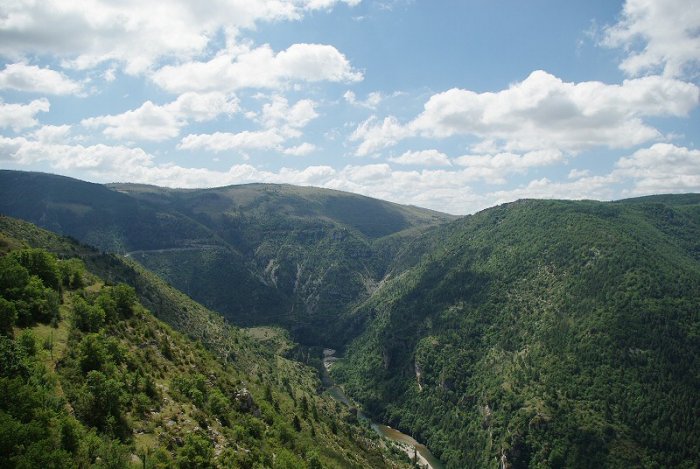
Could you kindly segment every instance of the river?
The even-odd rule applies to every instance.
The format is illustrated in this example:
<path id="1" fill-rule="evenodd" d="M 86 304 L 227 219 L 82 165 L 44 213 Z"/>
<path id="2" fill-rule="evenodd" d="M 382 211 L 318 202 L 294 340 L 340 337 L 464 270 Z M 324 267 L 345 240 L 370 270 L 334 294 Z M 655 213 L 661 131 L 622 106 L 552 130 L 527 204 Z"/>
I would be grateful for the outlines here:
<path id="1" fill-rule="evenodd" d="M 398 444 L 410 458 L 417 457 L 420 467 L 431 469 L 444 469 L 443 465 L 430 451 L 426 446 L 416 441 L 414 438 L 388 426 L 373 421 L 360 411 L 358 411 L 358 418 L 369 421 L 372 429 L 382 436 Z M 338 360 L 333 349 L 327 348 L 323 350 L 323 362 L 324 372 L 322 377 L 323 383 L 326 388 L 326 392 L 336 400 L 348 406 L 356 406 L 337 384 L 335 384 L 330 376 L 329 371 L 334 361 Z"/>

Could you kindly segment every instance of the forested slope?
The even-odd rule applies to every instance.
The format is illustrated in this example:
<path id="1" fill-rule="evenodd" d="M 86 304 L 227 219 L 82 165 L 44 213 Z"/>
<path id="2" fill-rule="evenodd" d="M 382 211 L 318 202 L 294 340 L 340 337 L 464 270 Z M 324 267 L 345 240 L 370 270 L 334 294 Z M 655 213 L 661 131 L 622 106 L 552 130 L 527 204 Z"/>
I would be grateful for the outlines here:
<path id="1" fill-rule="evenodd" d="M 700 197 L 695 195 L 630 200 L 617 203 L 543 201 L 522 201 L 489 209 L 429 233 L 414 242 L 419 246 L 435 245 L 416 266 L 386 284 L 354 313 L 369 320 L 365 331 L 347 350 L 347 357 L 333 369 L 350 393 L 387 422 L 423 439 L 451 467 L 625 467 L 696 467 L 700 457 Z"/>
<path id="2" fill-rule="evenodd" d="M 388 449 L 369 427 L 358 425 L 355 417 L 318 392 L 320 384 L 314 369 L 282 357 L 291 346 L 281 331 L 242 331 L 223 324 L 221 318 L 173 291 L 140 269 L 20 221 L 0 216 L 0 391 L 0 467 L 178 467 L 182 468 L 233 467 L 313 468 L 330 467 L 408 467 L 407 459 Z M 185 336 L 156 318 L 139 302 L 139 297 L 159 315 L 189 336 Z M 140 294 L 131 286 L 115 280 L 133 281 Z M 105 272 L 110 281 L 95 274 Z"/>
<path id="3" fill-rule="evenodd" d="M 109 252 L 127 254 L 191 297 L 238 325 L 279 324 L 289 329 L 297 340 L 310 344 L 330 343 L 348 328 L 339 318 L 360 299 L 368 297 L 385 276 L 397 245 L 384 240 L 400 233 L 406 238 L 455 218 L 440 213 L 331 190 L 283 185 L 257 184 L 198 190 L 180 190 L 130 184 L 99 185 L 48 174 L 0 171 L 0 213 L 24 219 Z"/>

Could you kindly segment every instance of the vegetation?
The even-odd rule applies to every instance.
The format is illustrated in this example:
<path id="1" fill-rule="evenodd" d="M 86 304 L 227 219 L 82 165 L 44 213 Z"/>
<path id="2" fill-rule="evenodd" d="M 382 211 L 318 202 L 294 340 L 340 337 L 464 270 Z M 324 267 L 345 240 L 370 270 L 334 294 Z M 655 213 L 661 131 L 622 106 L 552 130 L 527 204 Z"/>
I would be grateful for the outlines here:
<path id="1" fill-rule="evenodd" d="M 415 266 L 385 285 L 355 313 L 371 319 L 365 332 L 347 349 L 347 358 L 334 367 L 336 377 L 345 383 L 347 390 L 377 416 L 421 439 L 450 467 L 694 467 L 700 458 L 700 378 L 695 370 L 700 369 L 700 196 L 674 206 L 672 197 L 617 203 L 524 201 L 490 209 L 457 222 L 416 242 L 417 247 L 438 244 Z"/>
<path id="2" fill-rule="evenodd" d="M 697 467 L 700 455 L 700 195 L 654 196 L 612 203 L 523 200 L 459 219 L 334 191 L 271 185 L 252 185 L 203 190 L 174 190 L 135 185 L 100 186 L 48 175 L 0 171 L 0 211 L 33 220 L 110 252 L 129 253 L 128 258 L 103 253 L 14 220 L 0 216 L 0 249 L 10 253 L 0 259 L 2 373 L 13 393 L 24 397 L 1 412 L 0 450 L 15 463 L 55 453 L 73 464 L 137 458 L 150 464 L 294 466 L 302 461 L 310 467 L 356 466 L 373 467 L 397 464 L 347 410 L 317 393 L 321 385 L 309 365 L 319 368 L 321 351 L 327 345 L 345 352 L 332 369 L 336 381 L 373 416 L 423 441 L 449 467 Z M 237 324 L 282 324 L 301 345 L 292 345 L 285 332 L 274 328 L 238 329 L 169 285 L 167 281 Z M 246 464 L 234 458 L 252 455 Z"/>
<path id="3" fill-rule="evenodd" d="M 455 218 L 437 212 L 398 205 L 343 192 L 283 185 L 256 184 L 201 190 L 176 190 L 133 184 L 98 185 L 47 174 L 0 171 L 0 213 L 24 219 L 108 252 L 125 253 L 203 305 L 222 314 L 232 323 L 244 326 L 278 324 L 290 330 L 295 340 L 311 345 L 331 343 L 351 327 L 336 320 L 340 312 L 349 310 L 361 298 L 366 298 L 385 275 L 391 256 L 383 239 L 400 232 L 426 228 Z"/>
<path id="4" fill-rule="evenodd" d="M 209 349 L 170 328 L 142 306 L 135 288 L 123 283 L 107 283 L 85 265 L 115 265 L 105 270 L 112 275 L 128 272 L 137 280 L 139 271 L 93 251 L 19 221 L 1 217 L 0 226 L 0 301 L 3 328 L 0 334 L 0 387 L 4 399 L 0 405 L 0 460 L 2 467 L 175 467 L 186 468 L 227 467 L 406 467 L 383 444 L 369 428 L 352 423 L 346 410 L 316 391 L 321 386 L 313 369 L 279 355 L 292 347 L 281 331 L 269 330 L 266 343 L 243 331 L 220 325 L 200 306 L 186 314 L 173 314 L 176 309 L 191 307 L 193 303 L 168 304 L 169 291 L 149 294 L 171 309 L 162 312 L 174 323 L 197 325 L 195 332 L 210 329 Z M 159 289 L 158 282 L 140 279 L 139 288 Z M 67 252 L 82 253 L 85 260 L 64 257 Z M 42 245 L 56 251 L 58 255 L 26 245 Z"/>

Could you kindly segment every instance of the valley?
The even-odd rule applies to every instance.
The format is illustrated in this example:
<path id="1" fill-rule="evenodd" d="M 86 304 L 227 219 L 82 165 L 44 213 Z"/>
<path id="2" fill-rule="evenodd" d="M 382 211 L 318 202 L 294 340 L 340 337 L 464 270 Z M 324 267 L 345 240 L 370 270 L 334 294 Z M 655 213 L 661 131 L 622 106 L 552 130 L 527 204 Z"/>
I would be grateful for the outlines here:
<path id="1" fill-rule="evenodd" d="M 342 422 L 413 445 L 420 440 L 435 454 L 434 467 L 691 467 L 700 457 L 699 394 L 700 344 L 700 195 L 665 195 L 611 202 L 542 200 L 520 200 L 460 218 L 335 191 L 280 185 L 259 184 L 200 190 L 179 190 L 128 184 L 99 185 L 46 174 L 0 171 L 0 213 L 26 220 L 83 242 L 84 263 L 108 281 L 132 282 L 142 304 L 162 320 L 201 343 L 219 358 L 240 357 L 243 352 L 227 331 L 232 327 L 275 327 L 289 335 L 284 347 L 271 338 L 252 338 L 292 363 L 320 370 L 316 392 L 335 402 Z"/>
<path id="2" fill-rule="evenodd" d="M 419 467 L 427 469 L 442 469 L 443 465 L 430 451 L 426 446 L 418 442 L 410 436 L 388 426 L 370 420 L 361 410 L 357 410 L 358 419 L 369 421 L 370 427 L 381 436 L 389 440 L 398 444 L 412 460 L 415 460 Z M 328 372 L 335 361 L 340 360 L 335 355 L 336 350 L 330 349 L 323 349 L 323 367 L 325 371 L 322 375 L 322 380 L 328 394 L 336 400 L 348 406 L 354 407 L 357 405 L 348 398 L 340 387 L 334 383 Z"/>

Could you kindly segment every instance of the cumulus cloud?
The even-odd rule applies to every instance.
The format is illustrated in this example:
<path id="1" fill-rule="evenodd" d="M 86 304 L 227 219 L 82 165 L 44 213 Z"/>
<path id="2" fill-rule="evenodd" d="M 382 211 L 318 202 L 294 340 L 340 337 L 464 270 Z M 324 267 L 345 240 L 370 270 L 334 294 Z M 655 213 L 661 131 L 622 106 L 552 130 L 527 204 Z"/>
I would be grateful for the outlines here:
<path id="1" fill-rule="evenodd" d="M 361 141 L 355 153 L 359 156 L 364 156 L 390 146 L 394 145 L 400 141 L 413 135 L 414 133 L 409 127 L 401 124 L 395 117 L 390 116 L 378 123 L 376 116 L 372 116 L 358 126 L 349 138 L 352 141 Z"/>
<path id="2" fill-rule="evenodd" d="M 611 47 L 622 47 L 627 55 L 619 67 L 630 76 L 638 76 L 646 72 L 654 72 L 662 71 L 665 76 L 676 77 L 688 74 L 692 76 L 698 72 L 696 68 L 700 63 L 700 8 L 695 0 L 627 0 L 623 7 L 620 21 L 605 30 L 602 44 Z"/>
<path id="3" fill-rule="evenodd" d="M 274 96 L 270 102 L 263 105 L 260 120 L 263 125 L 268 128 L 280 128 L 282 133 L 291 136 L 298 136 L 297 130 L 304 127 L 318 116 L 318 114 L 315 109 L 316 103 L 308 99 L 303 99 L 290 106 L 287 99 L 281 96 Z"/>
<path id="4" fill-rule="evenodd" d="M 191 120 L 199 122 L 210 120 L 224 113 L 231 114 L 238 110 L 238 100 L 234 97 L 228 97 L 224 94 L 216 92 L 204 93 L 197 93 L 189 92 L 181 95 L 174 101 L 165 105 L 156 105 L 149 100 L 136 109 L 119 114 L 94 117 L 82 120 L 81 125 L 90 128 L 98 128 L 103 127 L 103 134 L 113 139 L 161 141 L 178 136 L 181 129 Z"/>
<path id="5" fill-rule="evenodd" d="M 30 54 L 44 55 L 49 54 L 64 58 L 67 66 L 86 69 L 107 61 L 115 61 L 125 64 L 128 73 L 138 73 L 152 67 L 155 62 L 163 58 L 186 60 L 201 54 L 218 32 L 224 31 L 229 40 L 233 39 L 242 28 L 253 28 L 258 21 L 300 20 L 306 11 L 328 9 L 340 2 L 333 0 L 215 0 L 205 3 L 186 0 L 172 0 L 165 3 L 153 0 L 125 0 L 118 2 L 99 0 L 87 2 L 67 2 L 60 0 L 18 0 L 0 4 L 0 55 L 15 57 Z M 345 4 L 356 5 L 358 0 L 345 0 Z"/>
<path id="6" fill-rule="evenodd" d="M 463 89 L 453 89 L 431 96 L 424 106 L 423 112 L 410 122 L 402 125 L 395 117 L 388 117 L 381 121 L 372 118 L 359 125 L 349 140 L 360 141 L 356 154 L 364 155 L 395 144 L 402 139 L 417 135 L 429 138 L 442 138 L 458 135 L 479 137 L 492 144 L 499 141 L 504 142 L 502 148 L 508 151 L 526 151 L 547 148 L 556 148 L 563 151 L 576 152 L 600 146 L 612 148 L 626 148 L 663 137 L 659 131 L 645 122 L 643 118 L 669 116 L 685 116 L 698 105 L 700 90 L 697 85 L 675 79 L 655 76 L 626 80 L 618 86 L 597 82 L 568 83 L 544 71 L 535 71 L 524 80 L 498 92 L 478 93 Z"/>
<path id="7" fill-rule="evenodd" d="M 585 177 L 587 177 L 591 175 L 591 171 L 589 170 L 585 170 L 573 169 L 569 171 L 567 178 L 570 179 L 579 179 Z"/>
<path id="8" fill-rule="evenodd" d="M 4 70 L 0 71 L 0 89 L 8 89 L 29 92 L 58 95 L 80 94 L 82 90 L 81 84 L 70 79 L 63 74 L 54 70 L 47 68 L 43 68 L 33 65 L 29 65 L 20 62 L 6 65 Z"/>
<path id="9" fill-rule="evenodd" d="M 222 132 L 216 132 L 212 134 L 191 134 L 184 137 L 178 145 L 178 149 L 187 150 L 208 150 L 216 153 L 229 150 L 247 150 L 254 149 L 267 150 L 279 148 L 286 138 L 276 129 L 269 129 L 261 131 L 244 131 L 236 133 Z"/>
<path id="10" fill-rule="evenodd" d="M 383 99 L 382 93 L 378 92 L 370 92 L 367 97 L 364 101 L 357 99 L 356 94 L 352 91 L 349 90 L 344 93 L 343 97 L 347 103 L 354 106 L 363 107 L 370 109 L 376 109 Z"/>
<path id="11" fill-rule="evenodd" d="M 553 181 L 547 178 L 536 179 L 516 188 L 488 193 L 478 202 L 482 209 L 495 204 L 504 203 L 525 198 L 582 200 L 580 199 L 611 200 L 617 195 L 616 184 L 620 181 L 612 175 L 582 177 L 572 181 Z"/>
<path id="12" fill-rule="evenodd" d="M 397 157 L 390 157 L 388 161 L 403 165 L 437 166 L 451 166 L 451 163 L 447 155 L 434 149 L 429 150 L 415 151 L 408 151 Z"/>
<path id="13" fill-rule="evenodd" d="M 276 54 L 268 44 L 256 48 L 242 47 L 224 51 L 209 61 L 196 61 L 162 67 L 152 75 L 153 81 L 164 89 L 173 92 L 217 90 L 227 92 L 243 88 L 277 89 L 296 82 L 354 82 L 362 80 L 363 74 L 353 69 L 346 57 L 333 46 L 320 44 L 295 44 Z"/>
<path id="14" fill-rule="evenodd" d="M 316 150 L 316 145 L 306 142 L 299 145 L 292 147 L 284 149 L 283 152 L 284 154 L 294 156 L 305 156 L 312 153 Z"/>
<path id="15" fill-rule="evenodd" d="M 28 165 L 41 162 L 48 162 L 54 170 L 66 171 L 71 170 L 87 171 L 92 175 L 113 173 L 118 174 L 131 168 L 140 168 L 152 166 L 152 157 L 141 149 L 118 146 L 97 145 L 89 146 L 54 143 L 37 140 L 31 140 L 23 137 L 7 138 L 0 136 L 0 160 L 7 161 L 22 165 Z"/>
<path id="16" fill-rule="evenodd" d="M 71 131 L 71 126 L 66 124 L 62 125 L 45 125 L 29 134 L 34 139 L 46 143 L 54 143 L 63 142 L 67 140 Z"/>
<path id="17" fill-rule="evenodd" d="M 432 96 L 424 106 L 424 111 L 410 124 L 410 128 L 423 135 L 435 137 L 447 137 L 453 135 L 474 135 L 485 138 L 507 140 L 513 149 L 532 149 L 550 147 L 573 151 L 599 146 L 622 148 L 638 144 L 660 136 L 659 132 L 642 121 L 641 117 L 656 116 L 686 116 L 698 103 L 700 89 L 694 84 L 655 76 L 625 81 L 620 85 L 610 85 L 599 82 L 568 83 L 544 71 L 535 71 L 523 81 L 497 93 L 476 93 L 468 90 L 454 89 Z"/>
<path id="18" fill-rule="evenodd" d="M 0 100 L 0 128 L 11 128 L 16 132 L 38 125 L 38 121 L 35 116 L 40 112 L 48 112 L 50 108 L 50 104 L 48 99 L 43 98 L 34 100 L 27 104 L 5 103 Z"/>
<path id="19" fill-rule="evenodd" d="M 631 195 L 665 192 L 700 191 L 700 151 L 663 143 L 653 145 L 620 159 L 611 173 L 596 176 L 587 171 L 571 171 L 569 180 L 557 181 L 542 176 L 520 186 L 497 191 L 487 191 L 475 188 L 472 183 L 478 180 L 487 180 L 507 163 L 523 166 L 545 164 L 558 158 L 554 150 L 548 155 L 494 155 L 458 168 L 412 170 L 394 169 L 389 164 L 348 165 L 339 169 L 323 165 L 297 169 L 284 167 L 276 171 L 264 170 L 249 164 L 232 165 L 228 170 L 218 171 L 199 167 L 185 167 L 170 163 L 156 163 L 155 157 L 141 149 L 122 146 L 65 144 L 37 137 L 70 130 L 47 127 L 34 132 L 34 137 L 0 137 L 0 161 L 20 166 L 48 163 L 53 171 L 105 182 L 118 180 L 149 183 L 173 187 L 206 187 L 253 182 L 287 183 L 316 186 L 349 191 L 396 202 L 417 205 L 458 214 L 470 213 L 495 204 L 523 198 L 612 199 L 620 196 L 622 187 L 632 186 Z M 247 145 L 244 137 L 239 137 L 243 146 Z"/>
<path id="20" fill-rule="evenodd" d="M 455 162 L 460 166 L 465 167 L 465 175 L 470 175 L 477 179 L 481 179 L 487 182 L 501 184 L 506 182 L 505 177 L 510 174 L 517 173 L 525 173 L 529 168 L 548 166 L 559 163 L 564 162 L 564 156 L 561 151 L 554 149 L 550 150 L 542 150 L 532 151 L 521 155 L 507 152 L 493 155 L 467 155 L 456 158 Z"/>
<path id="21" fill-rule="evenodd" d="M 315 111 L 316 102 L 304 98 L 291 105 L 286 98 L 279 96 L 274 96 L 271 101 L 263 105 L 260 114 L 249 113 L 248 117 L 257 121 L 263 126 L 264 130 L 233 132 L 217 132 L 210 134 L 191 134 L 184 137 L 178 145 L 178 149 L 187 150 L 203 149 L 214 152 L 220 152 L 230 150 L 277 150 L 289 155 L 305 155 L 315 150 L 315 146 L 309 143 L 303 143 L 295 147 L 285 148 L 281 147 L 288 139 L 300 137 L 302 134 L 300 130 L 319 115 Z"/>
<path id="22" fill-rule="evenodd" d="M 648 148 L 640 149 L 636 151 L 630 156 L 619 159 L 613 172 L 614 176 L 628 178 L 633 181 L 633 194 L 646 194 L 676 192 L 700 192 L 700 150 L 696 150 L 665 143 L 658 143 Z"/>

